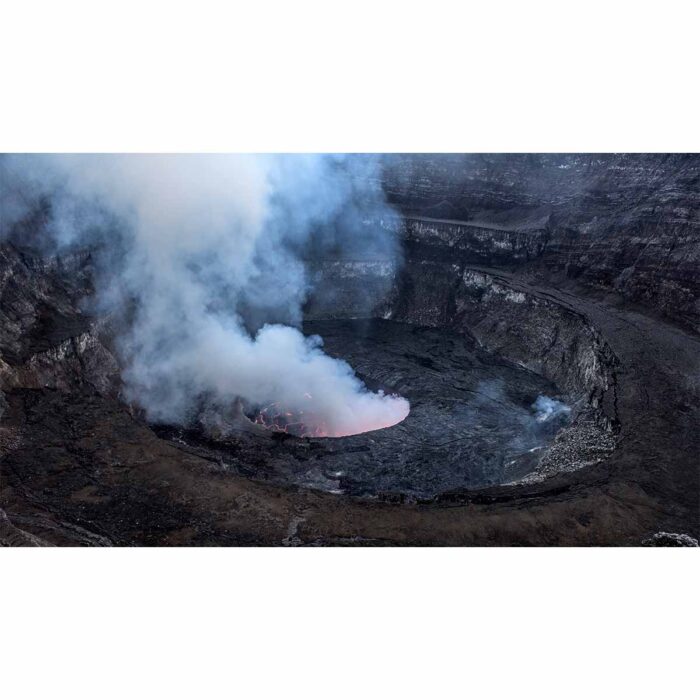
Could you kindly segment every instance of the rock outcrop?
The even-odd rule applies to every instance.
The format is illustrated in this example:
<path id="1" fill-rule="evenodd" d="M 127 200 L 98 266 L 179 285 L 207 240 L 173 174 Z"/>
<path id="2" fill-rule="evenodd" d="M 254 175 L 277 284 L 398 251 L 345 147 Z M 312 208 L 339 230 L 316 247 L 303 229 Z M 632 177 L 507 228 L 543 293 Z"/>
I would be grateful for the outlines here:
<path id="1" fill-rule="evenodd" d="M 473 155 L 402 155 L 386 156 L 383 185 L 391 202 L 405 218 L 405 236 L 410 245 L 448 248 L 446 254 L 474 264 L 534 268 L 547 275 L 579 280 L 590 286 L 617 293 L 630 300 L 659 311 L 690 328 L 700 331 L 700 156 L 677 154 L 481 154 Z"/>

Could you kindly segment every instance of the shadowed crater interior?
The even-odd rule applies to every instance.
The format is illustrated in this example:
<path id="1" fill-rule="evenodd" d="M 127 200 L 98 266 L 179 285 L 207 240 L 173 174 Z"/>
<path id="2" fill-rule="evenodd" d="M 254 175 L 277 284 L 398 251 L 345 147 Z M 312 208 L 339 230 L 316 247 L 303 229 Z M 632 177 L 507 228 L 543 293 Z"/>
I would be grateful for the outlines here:
<path id="1" fill-rule="evenodd" d="M 279 433 L 241 430 L 225 436 L 208 434 L 205 440 L 199 431 L 181 431 L 160 427 L 159 432 L 189 446 L 216 452 L 223 465 L 233 469 L 250 459 L 248 450 L 264 450 L 268 457 L 263 468 L 256 470 L 255 477 L 333 492 L 365 497 L 399 495 L 426 499 L 445 492 L 517 482 L 533 472 L 555 435 L 571 422 L 574 411 L 555 384 L 539 375 L 480 347 L 472 335 L 378 319 L 336 319 L 307 321 L 304 325 L 305 334 L 322 336 L 326 353 L 346 359 L 369 388 L 398 394 L 410 400 L 411 412 L 401 423 L 388 428 L 341 438 L 298 438 Z"/>
<path id="2" fill-rule="evenodd" d="M 515 481 L 532 471 L 538 455 L 558 430 L 569 422 L 571 409 L 554 398 L 560 396 L 557 387 L 542 377 L 479 348 L 475 340 L 469 335 L 381 320 L 334 320 L 307 322 L 305 332 L 320 334 L 330 355 L 346 358 L 370 388 L 396 392 L 411 401 L 411 413 L 398 426 L 369 434 L 369 450 L 354 452 L 339 480 L 342 489 L 353 493 L 398 492 L 422 496 L 430 496 L 452 489 L 479 487 Z M 543 397 L 553 398 L 554 410 L 548 412 Z"/>

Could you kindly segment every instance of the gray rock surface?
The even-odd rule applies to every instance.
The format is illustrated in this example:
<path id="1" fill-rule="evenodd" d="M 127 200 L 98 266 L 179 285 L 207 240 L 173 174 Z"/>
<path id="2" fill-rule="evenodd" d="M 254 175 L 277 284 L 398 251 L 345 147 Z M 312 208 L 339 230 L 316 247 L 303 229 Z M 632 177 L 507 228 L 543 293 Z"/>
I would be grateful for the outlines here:
<path id="1" fill-rule="evenodd" d="M 409 241 L 420 246 L 426 240 L 443 237 L 464 261 L 478 264 L 519 266 L 536 262 L 545 274 L 580 280 L 587 285 L 618 292 L 624 297 L 656 309 L 697 331 L 700 327 L 700 282 L 697 275 L 700 262 L 700 158 L 693 154 L 481 154 L 473 155 L 398 155 L 385 157 L 384 186 L 390 200 L 405 217 Z"/>

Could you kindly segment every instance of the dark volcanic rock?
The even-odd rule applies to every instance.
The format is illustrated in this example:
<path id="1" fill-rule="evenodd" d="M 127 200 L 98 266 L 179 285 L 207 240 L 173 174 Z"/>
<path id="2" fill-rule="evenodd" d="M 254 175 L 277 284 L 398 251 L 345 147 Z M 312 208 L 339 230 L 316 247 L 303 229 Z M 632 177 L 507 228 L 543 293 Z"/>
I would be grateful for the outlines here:
<path id="1" fill-rule="evenodd" d="M 83 303 L 92 291 L 89 254 L 66 257 L 44 257 L 36 251 L 6 244 L 0 246 L 0 389 L 13 386 L 58 387 L 65 389 L 88 384 L 103 392 L 116 392 L 119 383 L 117 363 L 100 339 L 100 324 L 82 311 Z"/>
<path id="2" fill-rule="evenodd" d="M 334 441 L 247 434 L 213 436 L 172 426 L 150 426 L 119 400 L 119 370 L 103 320 L 90 316 L 85 300 L 93 289 L 90 252 L 64 257 L 37 252 L 43 218 L 39 215 L 22 224 L 20 238 L 0 245 L 0 545 L 541 545 L 688 544 L 700 538 L 700 435 L 700 279 L 698 156 L 673 155 L 387 156 L 383 185 L 400 216 L 366 225 L 397 228 L 406 244 L 404 265 L 378 259 L 313 261 L 317 295 L 308 301 L 308 328 L 328 335 L 328 350 L 348 357 L 371 385 L 399 389 L 416 403 L 415 415 L 402 426 Z M 469 440 L 479 440 L 454 408 L 479 388 L 474 367 L 508 383 L 509 406 L 524 410 L 536 392 L 559 393 L 577 408 L 574 416 L 535 461 L 489 482 L 469 455 Z M 430 420 L 444 422 L 455 447 L 431 445 Z M 403 489 L 396 476 L 402 469 L 411 477 Z M 452 480 L 458 463 L 469 478 Z M 375 459 L 388 461 L 383 475 L 376 471 Z"/>
<path id="3" fill-rule="evenodd" d="M 385 158 L 384 186 L 390 200 L 405 216 L 408 241 L 442 238 L 467 263 L 520 265 L 536 258 L 545 270 L 621 293 L 626 298 L 650 305 L 695 329 L 700 329 L 700 280 L 700 157 L 693 154 L 497 154 L 469 155 L 398 155 Z"/>

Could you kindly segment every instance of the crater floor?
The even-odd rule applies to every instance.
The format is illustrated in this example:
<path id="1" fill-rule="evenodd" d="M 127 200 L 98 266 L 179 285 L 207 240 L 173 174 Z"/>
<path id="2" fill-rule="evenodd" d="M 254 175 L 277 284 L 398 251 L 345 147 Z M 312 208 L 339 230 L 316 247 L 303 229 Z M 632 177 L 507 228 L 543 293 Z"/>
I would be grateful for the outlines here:
<path id="1" fill-rule="evenodd" d="M 559 397 L 558 388 L 546 379 L 481 348 L 470 335 L 380 320 L 326 320 L 306 322 L 303 332 L 322 336 L 328 354 L 346 359 L 371 389 L 401 394 L 411 402 L 411 412 L 401 424 L 385 429 L 339 439 L 297 439 L 279 435 L 270 436 L 244 435 L 225 442 L 203 444 L 196 434 L 174 431 L 170 436 L 209 451 L 214 450 L 223 464 L 236 471 L 250 464 L 249 450 L 264 450 L 270 457 L 254 475 L 278 482 L 365 497 L 394 493 L 423 498 L 454 490 L 469 489 L 513 482 L 531 473 L 556 432 L 569 422 L 569 411 L 546 417 L 533 406 L 539 396 Z"/>
<path id="2" fill-rule="evenodd" d="M 455 489 L 480 487 L 514 481 L 532 472 L 540 452 L 569 418 L 564 414 L 544 421 L 533 406 L 538 396 L 558 397 L 558 389 L 544 378 L 480 348 L 471 336 L 446 331 L 379 320 L 335 320 L 307 322 L 304 329 L 307 334 L 317 334 L 324 338 L 326 350 L 332 355 L 345 358 L 370 388 L 396 392 L 410 400 L 412 412 L 400 425 L 365 436 L 355 436 L 346 442 L 368 443 L 369 450 L 354 452 L 339 480 L 339 488 L 352 494 L 370 495 L 377 492 L 397 492 L 424 497 Z"/>

